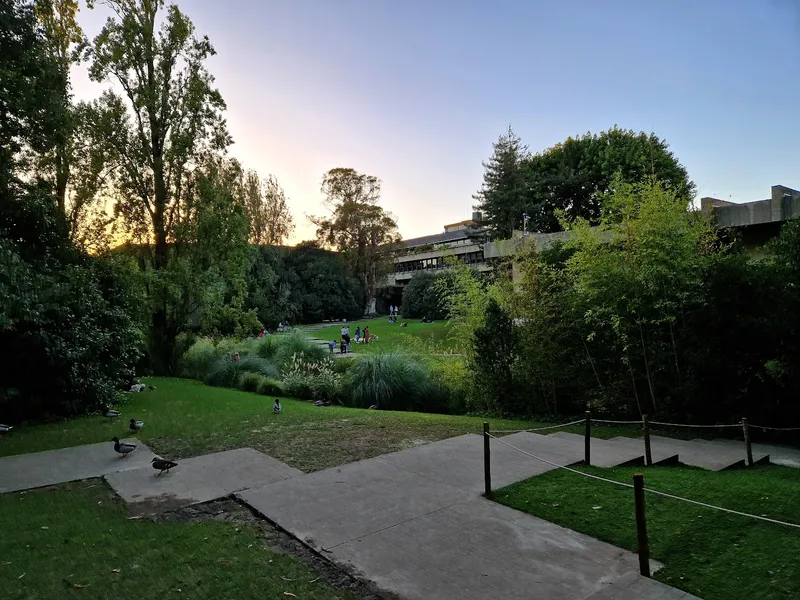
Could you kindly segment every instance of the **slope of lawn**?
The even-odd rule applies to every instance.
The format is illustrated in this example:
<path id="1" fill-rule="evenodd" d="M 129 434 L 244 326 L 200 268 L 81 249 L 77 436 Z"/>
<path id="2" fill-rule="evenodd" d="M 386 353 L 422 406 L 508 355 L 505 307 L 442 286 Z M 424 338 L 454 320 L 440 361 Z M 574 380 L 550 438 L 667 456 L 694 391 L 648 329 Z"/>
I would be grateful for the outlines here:
<path id="1" fill-rule="evenodd" d="M 101 480 L 89 480 L 34 491 L 0 495 L 0 565 L 1 597 L 10 600 L 79 598 L 97 600 L 112 598 L 144 600 L 162 600 L 174 598 L 235 598 L 239 600 L 258 600 L 268 598 L 313 598 L 319 600 L 355 600 L 349 592 L 329 588 L 314 571 L 296 559 L 268 549 L 253 526 L 212 521 L 189 523 L 129 520 L 123 504 Z"/>
<path id="2" fill-rule="evenodd" d="M 646 517 L 652 558 L 663 563 L 664 567 L 654 577 L 706 600 L 788 600 L 800 598 L 800 530 L 733 515 L 649 494 L 646 498 Z M 637 548 L 633 490 L 587 478 L 562 470 L 556 470 L 512 485 L 496 492 L 495 499 L 499 502 L 632 551 Z M 618 468 L 613 469 L 585 468 L 581 470 L 631 484 L 634 472 L 644 472 L 646 487 L 726 508 L 793 523 L 800 523 L 800 470 L 776 465 L 748 469 L 714 472 L 684 467 Z"/>
<path id="3" fill-rule="evenodd" d="M 383 317 L 346 323 L 350 328 L 351 339 L 355 337 L 355 329 L 360 326 L 362 331 L 365 325 L 369 326 L 370 334 L 378 336 L 378 340 L 370 344 L 351 344 L 351 350 L 357 354 L 375 353 L 390 350 L 426 351 L 433 353 L 447 353 L 452 351 L 452 343 L 448 336 L 450 332 L 445 321 L 424 324 L 417 320 L 405 320 L 399 317 L 396 323 L 392 324 L 388 322 L 388 317 Z M 308 333 L 312 337 L 339 342 L 341 329 L 344 324 L 340 323 Z M 403 321 L 408 321 L 408 326 L 404 328 L 400 327 Z"/>
<path id="4" fill-rule="evenodd" d="M 338 407 L 316 407 L 312 403 L 284 399 L 282 415 L 273 414 L 271 397 L 222 388 L 210 387 L 192 380 L 159 378 L 149 378 L 146 382 L 156 386 L 156 390 L 129 395 L 130 402 L 120 408 L 122 416 L 115 424 L 98 415 L 56 423 L 17 428 L 12 436 L 0 437 L 0 456 L 4 456 L 107 441 L 116 435 L 121 438 L 128 436 L 127 420 L 132 417 L 146 422 L 138 437 L 158 453 L 171 458 L 181 458 L 240 447 L 252 447 L 307 472 L 347 463 L 415 445 L 468 433 L 481 433 L 484 418 L 476 417 L 368 410 Z M 538 423 L 490 419 L 492 428 L 526 428 L 547 425 Z M 596 427 L 593 434 L 604 437 L 626 434 L 625 430 Z M 578 432 L 578 427 L 566 430 Z"/>

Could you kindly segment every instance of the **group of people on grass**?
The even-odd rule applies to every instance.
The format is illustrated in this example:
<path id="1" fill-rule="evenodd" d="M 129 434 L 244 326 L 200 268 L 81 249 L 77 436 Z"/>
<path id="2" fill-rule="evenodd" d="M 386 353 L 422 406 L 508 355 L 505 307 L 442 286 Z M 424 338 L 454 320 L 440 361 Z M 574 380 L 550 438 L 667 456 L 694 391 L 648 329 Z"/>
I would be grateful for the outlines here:
<path id="1" fill-rule="evenodd" d="M 344 325 L 341 329 L 341 338 L 339 343 L 340 349 L 340 353 L 344 354 L 350 352 L 351 341 L 353 341 L 358 344 L 362 343 L 367 344 L 377 340 L 377 336 L 369 332 L 369 326 L 365 326 L 362 331 L 361 326 L 356 326 L 355 332 L 353 340 L 351 338 L 349 325 Z M 329 347 L 332 354 L 336 346 L 336 341 L 334 340 L 329 342 Z"/>

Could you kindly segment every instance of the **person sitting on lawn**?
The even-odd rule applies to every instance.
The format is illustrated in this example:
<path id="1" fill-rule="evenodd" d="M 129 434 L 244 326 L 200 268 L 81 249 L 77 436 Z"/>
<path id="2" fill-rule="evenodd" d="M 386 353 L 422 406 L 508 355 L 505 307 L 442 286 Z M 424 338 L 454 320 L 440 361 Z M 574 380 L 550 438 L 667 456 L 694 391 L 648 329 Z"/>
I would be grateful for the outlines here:
<path id="1" fill-rule="evenodd" d="M 233 356 L 233 361 L 238 361 L 240 360 L 240 356 L 239 352 L 235 352 Z"/>

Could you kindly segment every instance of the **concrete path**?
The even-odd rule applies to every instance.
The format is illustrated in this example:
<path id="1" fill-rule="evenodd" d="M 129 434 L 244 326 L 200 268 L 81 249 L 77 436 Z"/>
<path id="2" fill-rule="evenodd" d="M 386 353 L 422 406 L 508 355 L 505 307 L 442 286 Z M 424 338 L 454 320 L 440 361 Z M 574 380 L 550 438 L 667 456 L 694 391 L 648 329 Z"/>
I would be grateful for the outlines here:
<path id="1" fill-rule="evenodd" d="M 0 494 L 102 476 L 107 474 L 139 468 L 149 464 L 154 455 L 145 444 L 135 439 L 122 440 L 137 444 L 137 449 L 125 458 L 121 458 L 114 450 L 113 441 L 42 452 L 0 458 Z"/>
<path id="2" fill-rule="evenodd" d="M 574 600 L 610 598 L 618 596 L 595 596 L 612 589 L 620 591 L 618 597 L 642 600 L 692 598 L 655 581 L 640 582 L 637 558 L 632 553 L 479 497 L 483 487 L 483 442 L 480 435 L 466 435 L 246 490 L 236 495 L 269 519 L 352 572 L 376 583 L 381 589 L 409 600 L 483 600 L 487 598 Z M 572 439 L 518 432 L 502 439 L 561 466 L 581 460 L 584 447 L 577 448 Z M 495 488 L 554 468 L 494 441 L 491 459 Z M 626 458 L 636 452 L 612 450 Z"/>
<path id="3" fill-rule="evenodd" d="M 232 450 L 204 455 L 180 461 L 177 467 L 160 475 L 149 464 L 145 467 L 108 474 L 105 479 L 124 500 L 133 505 L 137 512 L 157 512 L 176 507 L 221 498 L 255 485 L 261 485 L 302 475 L 302 472 L 255 450 L 248 448 Z"/>
<path id="4" fill-rule="evenodd" d="M 769 444 L 753 443 L 752 448 L 754 455 L 754 460 L 758 456 L 769 455 L 769 463 L 776 464 L 796 468 L 800 468 L 800 448 L 795 448 Z M 728 450 L 733 449 L 743 452 L 745 447 L 744 442 L 727 439 L 720 439 L 716 440 L 693 440 L 691 441 L 699 443 L 711 448 L 721 447 Z"/>

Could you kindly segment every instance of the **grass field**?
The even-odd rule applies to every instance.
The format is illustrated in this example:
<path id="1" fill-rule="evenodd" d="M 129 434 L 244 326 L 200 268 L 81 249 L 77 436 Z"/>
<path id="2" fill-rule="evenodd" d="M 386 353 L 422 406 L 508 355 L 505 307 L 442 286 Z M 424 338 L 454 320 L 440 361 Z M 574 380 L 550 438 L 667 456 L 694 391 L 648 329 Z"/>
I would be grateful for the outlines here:
<path id="1" fill-rule="evenodd" d="M 0 495 L 0 565 L 1 597 L 10 600 L 44 600 L 70 598 L 99 600 L 109 598 L 159 600 L 183 598 L 235 598 L 239 600 L 310 598 L 321 600 L 354 600 L 357 596 L 327 586 L 318 573 L 295 558 L 270 550 L 254 526 L 209 520 L 189 523 L 129 520 L 124 505 L 101 480 L 88 480 L 29 492 Z"/>
<path id="2" fill-rule="evenodd" d="M 130 403 L 121 407 L 122 417 L 113 424 L 99 415 L 80 418 L 65 422 L 18 428 L 13 435 L 0 438 L 0 456 L 25 453 L 106 441 L 115 435 L 121 438 L 128 435 L 127 419 L 133 417 L 146 423 L 138 436 L 156 452 L 172 458 L 180 458 L 240 447 L 252 447 L 307 472 L 347 463 L 426 442 L 482 430 L 483 418 L 477 417 L 368 410 L 337 407 L 317 407 L 310 403 L 284 399 L 282 415 L 273 414 L 271 397 L 222 388 L 210 387 L 192 380 L 152 378 L 146 381 L 156 386 L 156 390 L 130 395 Z M 541 426 L 541 423 L 490 419 L 493 428 L 524 428 Z M 593 431 L 599 438 L 626 434 L 621 428 L 597 428 Z"/>
<path id="3" fill-rule="evenodd" d="M 407 320 L 408 326 L 402 329 L 401 324 L 404 320 L 399 317 L 396 323 L 390 324 L 387 317 L 349 322 L 351 337 L 354 339 L 356 327 L 360 326 L 363 331 L 365 325 L 369 326 L 370 334 L 378 336 L 378 340 L 370 344 L 351 344 L 351 350 L 357 354 L 375 353 L 390 350 L 402 349 L 412 351 L 424 351 L 430 353 L 447 353 L 453 351 L 453 345 L 448 336 L 449 332 L 446 321 L 424 324 L 417 320 Z M 337 324 L 310 333 L 309 335 L 322 339 L 339 341 L 342 324 Z"/>
<path id="4" fill-rule="evenodd" d="M 728 514 L 653 495 L 646 495 L 646 511 L 651 557 L 665 565 L 656 578 L 707 600 L 791 600 L 800 598 L 800 530 Z M 504 504 L 633 551 L 637 547 L 632 490 L 558 470 L 515 484 L 496 492 L 495 499 Z M 767 466 L 753 469 L 716 472 L 680 467 L 580 469 L 629 484 L 635 472 L 644 472 L 646 487 L 718 506 L 800 524 L 800 470 L 777 466 Z"/>

